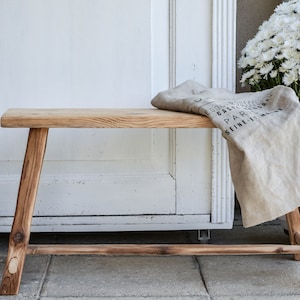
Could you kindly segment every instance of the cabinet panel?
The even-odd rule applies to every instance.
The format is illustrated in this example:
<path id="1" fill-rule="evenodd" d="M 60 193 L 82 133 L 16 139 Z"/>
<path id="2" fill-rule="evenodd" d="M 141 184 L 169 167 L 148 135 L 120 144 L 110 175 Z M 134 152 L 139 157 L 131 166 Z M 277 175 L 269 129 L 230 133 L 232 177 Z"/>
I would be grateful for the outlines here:
<path id="1" fill-rule="evenodd" d="M 20 2 L 0 1 L 0 83 L 0 113 L 11 107 L 151 107 L 150 100 L 158 92 L 188 79 L 195 79 L 206 85 L 211 86 L 212 70 L 212 4 L 213 0 L 59 0 L 25 0 Z M 231 223 L 211 223 L 211 213 L 213 209 L 211 180 L 212 174 L 212 142 L 210 130 L 124 129 L 56 129 L 50 130 L 48 146 L 33 223 L 33 231 L 168 230 L 227 228 Z M 8 231 L 14 209 L 26 140 L 27 130 L 0 128 L 0 204 L 1 208 L 0 231 Z"/>

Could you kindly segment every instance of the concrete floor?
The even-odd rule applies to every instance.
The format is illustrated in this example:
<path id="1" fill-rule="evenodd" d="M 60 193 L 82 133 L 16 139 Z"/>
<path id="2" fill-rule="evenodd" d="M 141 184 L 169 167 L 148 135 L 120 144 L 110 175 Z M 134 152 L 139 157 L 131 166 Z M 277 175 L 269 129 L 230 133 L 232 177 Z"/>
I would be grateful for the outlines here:
<path id="1" fill-rule="evenodd" d="M 265 256 L 212 256 L 190 257 L 112 257 L 90 256 L 27 256 L 19 296 L 0 297 L 0 299 L 39 299 L 43 300 L 58 299 L 131 299 L 135 300 L 146 299 L 151 300 L 156 299 L 177 300 L 181 299 L 216 300 L 248 300 L 253 299 L 280 300 L 300 300 L 300 262 L 293 261 L 290 255 Z M 149 232 L 142 233 L 40 234 L 32 234 L 32 243 L 69 243 L 134 242 L 146 243 L 151 242 L 184 243 L 197 241 L 197 232 Z M 278 222 L 273 222 L 249 229 L 244 229 L 237 217 L 233 230 L 212 231 L 211 243 L 289 243 L 289 239 Z M 0 267 L 2 272 L 6 256 L 8 234 L 1 234 L 0 239 Z"/>

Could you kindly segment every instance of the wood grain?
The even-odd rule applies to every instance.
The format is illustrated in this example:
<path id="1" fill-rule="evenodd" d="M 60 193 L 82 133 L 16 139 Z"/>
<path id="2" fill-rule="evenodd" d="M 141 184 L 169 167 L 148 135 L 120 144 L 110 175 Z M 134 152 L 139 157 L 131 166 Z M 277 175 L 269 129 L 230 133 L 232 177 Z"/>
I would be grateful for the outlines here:
<path id="1" fill-rule="evenodd" d="M 286 217 L 289 230 L 290 241 L 292 245 L 299 245 L 300 225 L 300 215 L 299 210 L 298 208 L 293 211 L 287 214 Z M 295 254 L 294 257 L 294 259 L 299 261 L 300 259 L 300 254 Z"/>
<path id="2" fill-rule="evenodd" d="M 13 295 L 18 293 L 26 254 L 67 255 L 96 254 L 103 255 L 243 255 L 266 254 L 294 254 L 296 260 L 300 260 L 300 217 L 298 209 L 288 214 L 287 219 L 290 235 L 291 245 L 208 245 L 190 244 L 168 245 L 146 244 L 75 245 L 28 245 L 32 218 L 47 141 L 48 129 L 53 128 L 215 128 L 208 118 L 197 115 L 153 109 L 10 109 L 1 117 L 1 127 L 30 128 L 27 146 L 23 166 L 14 220 L 9 240 L 8 254 L 0 290 L 0 295 Z"/>
<path id="3" fill-rule="evenodd" d="M 7 258 L 1 285 L 0 292 L 1 295 L 13 295 L 18 294 L 26 254 L 30 236 L 30 230 L 35 201 L 38 188 L 40 175 L 43 162 L 47 139 L 48 129 L 31 129 L 29 133 L 28 142 L 24 160 L 18 195 L 14 220 L 9 239 L 9 245 Z"/>
<path id="4" fill-rule="evenodd" d="M 290 245 L 273 245 L 269 244 L 251 245 L 216 245 L 182 244 L 113 244 L 91 245 L 56 245 L 51 244 L 49 245 L 29 245 L 28 247 L 27 254 L 50 255 L 48 254 L 61 255 L 83 255 L 87 254 L 110 255 L 157 255 L 161 256 L 170 255 L 182 256 L 197 255 L 245 255 L 268 254 L 300 254 L 300 246 Z"/>
<path id="5" fill-rule="evenodd" d="M 176 112 L 154 109 L 9 109 L 2 115 L 1 122 L 1 127 L 22 128 L 213 128 L 215 127 L 207 117 L 194 114 Z"/>

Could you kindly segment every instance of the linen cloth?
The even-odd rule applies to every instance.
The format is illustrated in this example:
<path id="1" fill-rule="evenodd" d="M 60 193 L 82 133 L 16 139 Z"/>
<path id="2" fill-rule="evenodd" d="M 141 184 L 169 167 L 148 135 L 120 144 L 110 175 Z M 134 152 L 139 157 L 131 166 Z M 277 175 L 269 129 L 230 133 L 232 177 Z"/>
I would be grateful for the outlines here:
<path id="1" fill-rule="evenodd" d="M 251 227 L 277 218 L 295 209 L 300 206 L 300 107 L 298 98 L 292 89 L 284 86 L 278 86 L 271 89 L 259 92 L 236 94 L 224 89 L 209 89 L 194 81 L 187 81 L 173 89 L 161 92 L 151 101 L 153 106 L 162 109 L 199 114 L 209 117 L 216 126 L 222 130 L 222 135 L 228 141 L 229 159 L 232 179 L 241 209 L 242 218 L 244 227 Z"/>

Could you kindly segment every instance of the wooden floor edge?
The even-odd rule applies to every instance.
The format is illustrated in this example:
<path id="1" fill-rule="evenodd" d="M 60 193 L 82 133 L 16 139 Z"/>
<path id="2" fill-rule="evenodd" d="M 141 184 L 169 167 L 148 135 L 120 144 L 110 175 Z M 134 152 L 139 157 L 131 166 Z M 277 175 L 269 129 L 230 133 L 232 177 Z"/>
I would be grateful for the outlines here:
<path id="1" fill-rule="evenodd" d="M 222 245 L 176 244 L 111 244 L 89 245 L 67 245 L 65 244 L 61 245 L 55 244 L 51 245 L 34 245 L 32 244 L 28 246 L 27 253 L 29 255 L 47 255 L 51 254 L 56 255 L 85 255 L 89 254 L 96 255 L 154 255 L 162 256 L 165 255 L 183 256 L 196 255 L 248 255 L 271 254 L 300 254 L 300 245 L 265 244 L 237 245 Z"/>

